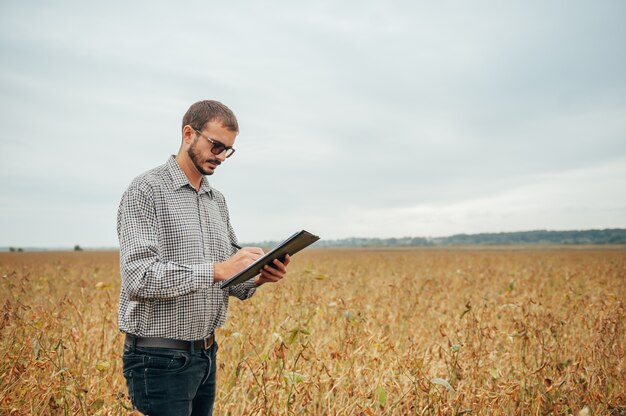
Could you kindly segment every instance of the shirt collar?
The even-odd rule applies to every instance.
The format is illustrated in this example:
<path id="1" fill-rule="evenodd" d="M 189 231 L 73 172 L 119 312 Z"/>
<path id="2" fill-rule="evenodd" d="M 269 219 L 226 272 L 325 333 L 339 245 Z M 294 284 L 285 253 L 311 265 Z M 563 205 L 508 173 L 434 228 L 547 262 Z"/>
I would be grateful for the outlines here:
<path id="1" fill-rule="evenodd" d="M 175 159 L 173 154 L 167 161 L 166 165 L 172 179 L 172 184 L 174 189 L 178 189 L 187 185 L 194 189 L 190 183 L 187 177 L 178 164 Z M 213 197 L 213 192 L 211 187 L 205 175 L 201 178 L 200 188 L 198 193 L 206 193 Z"/>

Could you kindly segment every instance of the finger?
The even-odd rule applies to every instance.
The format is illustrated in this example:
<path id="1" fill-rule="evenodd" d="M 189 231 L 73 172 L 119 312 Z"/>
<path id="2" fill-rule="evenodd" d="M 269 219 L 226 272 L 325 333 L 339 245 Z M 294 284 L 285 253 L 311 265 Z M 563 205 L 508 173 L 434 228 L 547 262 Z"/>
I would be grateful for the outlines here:
<path id="1" fill-rule="evenodd" d="M 291 259 L 289 255 L 286 255 L 284 260 L 283 261 L 284 266 L 287 266 L 290 262 Z"/>
<path id="2" fill-rule="evenodd" d="M 271 265 L 269 265 L 269 264 L 264 266 L 263 270 L 270 274 L 278 276 L 281 276 L 285 273 L 277 268 L 277 266 Z"/>
<path id="3" fill-rule="evenodd" d="M 245 248 L 236 253 L 256 261 L 258 258 L 262 257 L 263 253 L 261 249 L 257 250 Z"/>
<path id="4" fill-rule="evenodd" d="M 243 248 L 252 253 L 254 253 L 262 256 L 263 255 L 265 254 L 262 248 L 258 247 L 245 247 Z"/>
<path id="5" fill-rule="evenodd" d="M 267 265 L 278 271 L 284 274 L 286 271 L 284 264 L 277 259 L 275 259 L 271 265 Z"/>
<path id="6" fill-rule="evenodd" d="M 261 276 L 269 282 L 277 282 L 282 279 L 282 275 L 276 275 L 272 274 L 265 270 L 261 270 Z"/>

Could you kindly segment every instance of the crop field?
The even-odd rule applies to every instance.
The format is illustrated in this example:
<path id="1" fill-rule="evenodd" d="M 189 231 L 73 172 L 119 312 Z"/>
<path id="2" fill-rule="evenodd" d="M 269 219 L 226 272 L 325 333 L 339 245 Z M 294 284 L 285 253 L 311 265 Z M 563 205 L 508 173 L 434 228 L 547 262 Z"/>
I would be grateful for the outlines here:
<path id="1" fill-rule="evenodd" d="M 622 246 L 602 249 L 453 249 L 336 250 L 308 249 L 294 257 L 289 273 L 281 283 L 263 286 L 252 299 L 242 302 L 232 297 L 227 324 L 216 333 L 220 349 L 218 353 L 218 392 L 215 415 L 483 415 L 487 414 L 626 415 L 626 251 Z M 114 415 L 131 413 L 121 367 L 122 337 L 117 328 L 117 307 L 119 287 L 118 254 L 113 252 L 0 253 L 0 415 Z"/>

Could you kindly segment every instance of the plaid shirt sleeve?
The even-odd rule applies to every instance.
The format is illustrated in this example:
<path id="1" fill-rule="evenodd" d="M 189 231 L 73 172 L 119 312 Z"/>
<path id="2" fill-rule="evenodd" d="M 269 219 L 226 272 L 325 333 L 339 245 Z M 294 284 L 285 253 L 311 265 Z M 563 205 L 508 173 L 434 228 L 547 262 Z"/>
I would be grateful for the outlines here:
<path id="1" fill-rule="evenodd" d="M 161 298 L 165 299 L 179 297 L 202 288 L 207 288 L 213 281 L 213 263 L 198 264 L 190 266 L 170 261 L 162 261 L 159 257 L 159 248 L 157 238 L 156 216 L 155 207 L 151 197 L 137 188 L 130 188 L 124 195 L 120 204 L 118 230 L 121 248 L 120 255 L 121 271 L 123 275 L 122 282 L 130 300 Z"/>

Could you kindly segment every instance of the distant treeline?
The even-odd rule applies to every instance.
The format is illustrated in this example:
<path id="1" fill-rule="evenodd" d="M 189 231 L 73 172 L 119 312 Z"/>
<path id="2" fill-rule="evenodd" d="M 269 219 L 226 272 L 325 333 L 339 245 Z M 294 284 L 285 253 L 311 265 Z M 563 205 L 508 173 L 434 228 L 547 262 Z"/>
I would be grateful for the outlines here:
<path id="1" fill-rule="evenodd" d="M 317 247 L 427 247 L 450 246 L 477 246 L 522 245 L 626 245 L 626 229 L 604 229 L 602 230 L 559 231 L 538 230 L 534 231 L 470 234 L 459 234 L 446 237 L 422 237 L 382 238 L 359 238 L 355 237 L 331 240 L 323 238 L 313 245 Z M 45 251 L 54 249 L 30 247 L 25 248 L 11 247 L 0 247 L 0 252 L 7 251 L 15 252 L 30 251 Z M 258 246 L 268 248 L 276 247 L 281 241 L 265 241 L 263 242 L 243 242 L 244 246 Z M 98 248 L 102 250 L 118 250 L 117 246 L 108 248 Z M 73 251 L 83 251 L 81 246 L 75 245 Z M 56 248 L 53 250 L 68 250 L 64 248 Z"/>
<path id="2" fill-rule="evenodd" d="M 321 240 L 314 244 L 318 247 L 421 247 L 444 246 L 491 245 L 593 245 L 626 244 L 626 229 L 605 229 L 603 230 L 559 231 L 542 230 L 519 232 L 485 233 L 477 234 L 461 234 L 445 237 L 426 237 L 378 238 L 350 238 L 331 240 Z M 263 246 L 268 247 L 275 246 L 279 242 L 264 242 Z"/>

